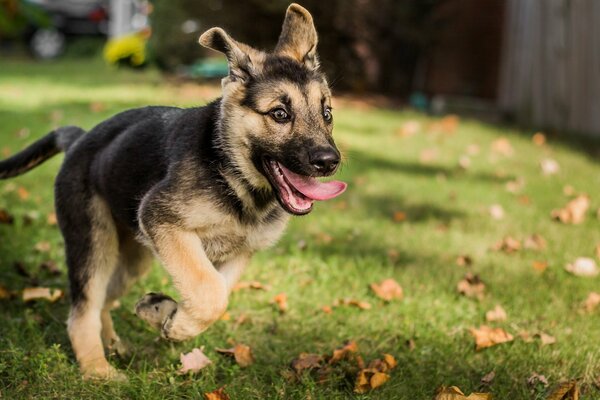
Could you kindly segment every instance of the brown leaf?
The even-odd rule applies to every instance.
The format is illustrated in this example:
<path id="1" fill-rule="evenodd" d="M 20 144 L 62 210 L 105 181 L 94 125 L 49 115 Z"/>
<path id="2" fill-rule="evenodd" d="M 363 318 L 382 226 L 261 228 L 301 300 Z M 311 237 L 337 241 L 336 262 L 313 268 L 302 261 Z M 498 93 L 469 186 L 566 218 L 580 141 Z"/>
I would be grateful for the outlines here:
<path id="1" fill-rule="evenodd" d="M 389 354 L 385 353 L 382 355 L 384 356 L 383 361 L 388 365 L 389 369 L 392 369 L 396 367 L 397 366 L 397 362 L 393 356 Z"/>
<path id="2" fill-rule="evenodd" d="M 225 386 L 222 387 L 212 392 L 204 393 L 205 400 L 230 400 L 230 398 L 224 390 Z"/>
<path id="3" fill-rule="evenodd" d="M 23 187 L 19 187 L 17 190 L 17 194 L 20 199 L 23 200 L 27 200 L 30 196 L 29 192 Z"/>
<path id="4" fill-rule="evenodd" d="M 329 314 L 331 314 L 333 311 L 332 307 L 327 305 L 323 306 L 322 305 L 321 309 L 324 313 Z"/>
<path id="5" fill-rule="evenodd" d="M 509 157 L 514 154 L 514 150 L 509 140 L 504 137 L 500 137 L 492 142 L 491 146 L 492 152 L 504 156 Z"/>
<path id="6" fill-rule="evenodd" d="M 476 350 L 479 350 L 503 343 L 512 341 L 515 338 L 509 333 L 500 328 L 492 328 L 486 325 L 482 325 L 478 328 L 471 328 L 470 332 L 475 339 L 476 345 Z"/>
<path id="7" fill-rule="evenodd" d="M 463 392 L 459 388 L 455 386 L 447 387 L 442 386 L 442 387 L 438 389 L 436 396 L 433 400 L 492 400 L 492 395 L 489 393 L 472 393 L 468 396 L 465 396 Z"/>
<path id="8" fill-rule="evenodd" d="M 320 368 L 323 362 L 323 358 L 321 355 L 309 353 L 301 353 L 298 357 L 291 362 L 291 366 L 295 371 L 295 372 L 299 374 L 305 370 L 310 370 Z"/>
<path id="9" fill-rule="evenodd" d="M 563 188 L 563 194 L 566 196 L 570 196 L 568 197 L 575 195 L 576 192 L 574 187 L 570 185 L 565 185 Z"/>
<path id="10" fill-rule="evenodd" d="M 105 103 L 97 101 L 96 101 L 89 103 L 89 108 L 91 112 L 96 113 L 98 113 L 103 111 L 107 108 L 106 107 Z"/>
<path id="11" fill-rule="evenodd" d="M 392 278 L 388 278 L 379 283 L 371 283 L 370 287 L 375 293 L 378 297 L 386 301 L 391 301 L 395 299 L 400 300 L 403 298 L 403 290 L 401 286 Z"/>
<path id="12" fill-rule="evenodd" d="M 12 293 L 6 288 L 2 285 L 0 285 L 0 300 L 4 300 L 9 299 L 12 297 Z"/>
<path id="13" fill-rule="evenodd" d="M 226 349 L 218 348 L 214 350 L 222 354 L 232 355 L 239 366 L 243 368 L 247 367 L 252 364 L 254 360 L 251 349 L 249 346 L 242 344 L 237 343 L 233 348 Z"/>
<path id="14" fill-rule="evenodd" d="M 539 332 L 539 333 L 535 335 L 540 338 L 542 346 L 548 345 L 556 343 L 556 339 L 555 337 L 550 335 L 543 332 Z"/>
<path id="15" fill-rule="evenodd" d="M 405 221 L 407 219 L 407 215 L 405 212 L 401 211 L 397 211 L 393 213 L 393 221 L 398 223 L 401 222 Z"/>
<path id="16" fill-rule="evenodd" d="M 547 269 L 548 265 L 548 263 L 544 261 L 533 261 L 532 264 L 532 266 L 536 271 L 543 272 Z"/>
<path id="17" fill-rule="evenodd" d="M 356 379 L 354 392 L 359 393 L 365 393 L 378 387 L 382 385 L 391 377 L 387 374 L 373 369 L 362 369 L 358 374 Z"/>
<path id="18" fill-rule="evenodd" d="M 410 120 L 404 123 L 403 123 L 401 127 L 396 131 L 396 135 L 403 138 L 410 137 L 420 132 L 421 130 L 421 123 L 418 121 L 414 120 Z"/>
<path id="19" fill-rule="evenodd" d="M 61 272 L 54 261 L 50 260 L 46 261 L 41 264 L 40 265 L 40 269 L 45 270 L 49 273 L 54 276 L 57 276 L 61 274 Z"/>
<path id="20" fill-rule="evenodd" d="M 239 281 L 233 286 L 232 291 L 238 291 L 244 289 L 249 289 L 262 290 L 266 291 L 270 290 L 270 286 L 268 285 L 264 285 L 260 282 L 256 281 Z"/>
<path id="21" fill-rule="evenodd" d="M 287 298 L 287 294 L 284 292 L 278 294 L 273 298 L 272 303 L 275 303 L 281 313 L 285 313 L 287 311 L 288 307 Z"/>
<path id="22" fill-rule="evenodd" d="M 47 215 L 47 223 L 52 226 L 57 225 L 57 217 L 55 212 L 52 212 Z"/>
<path id="23" fill-rule="evenodd" d="M 343 359 L 347 358 L 351 354 L 356 354 L 358 351 L 358 344 L 354 341 L 348 341 L 346 344 L 339 348 L 334 350 L 332 355 L 330 359 L 328 360 L 328 364 L 331 365 L 336 363 Z"/>
<path id="24" fill-rule="evenodd" d="M 468 255 L 459 255 L 456 260 L 456 264 L 459 266 L 469 266 L 473 264 L 473 259 Z"/>
<path id="25" fill-rule="evenodd" d="M 600 258 L 600 244 L 599 242 L 596 246 L 595 251 L 596 256 L 599 260 Z"/>
<path id="26" fill-rule="evenodd" d="M 362 301 L 355 299 L 344 298 L 342 299 L 338 299 L 334 301 L 333 305 L 334 307 L 343 306 L 353 306 L 363 310 L 368 310 L 372 307 L 370 303 L 363 301 Z"/>
<path id="27" fill-rule="evenodd" d="M 545 249 L 547 245 L 546 241 L 541 235 L 537 234 L 532 234 L 525 239 L 523 245 L 525 249 L 540 251 L 538 250 L 543 250 Z"/>
<path id="28" fill-rule="evenodd" d="M 533 135 L 532 140 L 532 142 L 537 146 L 543 146 L 546 142 L 546 136 L 541 132 L 537 132 Z"/>
<path id="29" fill-rule="evenodd" d="M 565 267 L 566 270 L 574 275 L 581 277 L 593 277 L 599 274 L 600 272 L 596 263 L 592 258 L 581 257 L 576 259 L 573 263 L 567 264 Z"/>
<path id="30" fill-rule="evenodd" d="M 36 243 L 34 247 L 36 251 L 40 252 L 45 253 L 49 252 L 51 249 L 51 244 L 47 241 L 41 241 L 37 243 Z"/>
<path id="31" fill-rule="evenodd" d="M 485 296 L 485 285 L 478 275 L 468 272 L 461 281 L 458 282 L 457 287 L 458 292 L 463 295 L 467 297 L 476 298 L 480 300 Z"/>
<path id="32" fill-rule="evenodd" d="M 584 307 L 587 312 L 593 312 L 600 304 L 600 293 L 595 292 L 591 292 L 586 299 L 583 304 Z"/>
<path id="33" fill-rule="evenodd" d="M 519 251 L 521 248 L 521 242 L 518 240 L 510 236 L 503 237 L 503 239 L 492 246 L 492 250 L 498 251 L 502 251 L 509 254 Z"/>
<path id="34" fill-rule="evenodd" d="M 188 372 L 196 373 L 207 366 L 212 363 L 210 359 L 203 353 L 203 347 L 199 348 L 201 349 L 195 348 L 190 352 L 185 354 L 181 353 L 180 356 L 180 361 L 182 365 L 178 372 L 181 374 L 184 374 Z"/>
<path id="35" fill-rule="evenodd" d="M 55 289 L 51 290 L 50 288 L 42 287 L 33 287 L 31 288 L 26 288 L 23 290 L 22 297 L 23 301 L 27 302 L 40 299 L 47 300 L 53 303 L 59 299 L 63 296 L 63 292 L 59 289 Z"/>
<path id="36" fill-rule="evenodd" d="M 495 378 L 495 371 L 491 371 L 491 372 L 482 377 L 480 381 L 482 385 L 488 386 L 492 383 Z"/>
<path id="37" fill-rule="evenodd" d="M 549 383 L 547 379 L 544 375 L 536 374 L 538 373 L 534 373 L 527 379 L 527 383 L 530 387 L 534 387 L 538 384 L 542 384 L 545 388 L 546 387 L 550 384 Z"/>
<path id="38" fill-rule="evenodd" d="M 552 218 L 566 224 L 581 224 L 584 220 L 588 209 L 590 205 L 590 198 L 586 194 L 578 196 L 574 199 L 569 202 L 566 206 L 560 209 L 553 210 L 551 214 Z"/>
<path id="39" fill-rule="evenodd" d="M 546 398 L 546 400 L 579 400 L 579 391 L 577 381 L 573 380 L 568 382 L 564 382 L 558 385 Z"/>
<path id="40" fill-rule="evenodd" d="M 0 224 L 7 224 L 12 225 L 14 222 L 14 218 L 10 213 L 9 215 L 8 211 L 4 209 L 0 209 Z"/>
<path id="41" fill-rule="evenodd" d="M 486 315 L 486 320 L 489 322 L 493 322 L 504 321 L 507 319 L 507 315 L 505 310 L 499 305 L 496 305 L 494 309 L 487 312 Z"/>

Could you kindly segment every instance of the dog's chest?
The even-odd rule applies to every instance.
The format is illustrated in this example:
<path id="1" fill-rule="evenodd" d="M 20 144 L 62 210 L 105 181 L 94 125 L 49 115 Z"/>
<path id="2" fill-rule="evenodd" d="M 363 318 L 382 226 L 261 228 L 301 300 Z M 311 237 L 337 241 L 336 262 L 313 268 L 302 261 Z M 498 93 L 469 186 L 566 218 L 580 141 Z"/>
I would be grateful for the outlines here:
<path id="1" fill-rule="evenodd" d="M 278 240 L 283 233 L 287 222 L 287 218 L 281 219 L 267 223 L 257 224 L 243 224 L 236 221 L 229 220 L 225 223 L 212 225 L 197 231 L 200 238 L 203 244 L 204 250 L 210 260 L 214 263 L 222 262 L 227 260 L 240 253 L 250 253 L 270 247 Z"/>

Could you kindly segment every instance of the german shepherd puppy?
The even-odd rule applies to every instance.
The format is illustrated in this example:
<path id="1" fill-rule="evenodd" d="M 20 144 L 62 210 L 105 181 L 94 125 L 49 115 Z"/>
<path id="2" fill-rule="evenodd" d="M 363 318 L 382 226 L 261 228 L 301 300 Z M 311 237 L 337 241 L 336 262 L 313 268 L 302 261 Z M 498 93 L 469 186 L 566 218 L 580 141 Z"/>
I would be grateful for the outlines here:
<path id="1" fill-rule="evenodd" d="M 211 28 L 198 41 L 204 46 L 224 53 L 228 59 L 229 75 L 222 80 L 223 97 L 200 108 L 148 107 L 126 111 L 99 124 L 87 134 L 78 127 L 63 127 L 52 132 L 20 153 L 0 163 L 0 178 L 9 178 L 30 170 L 62 150 L 67 153 L 55 184 L 56 214 L 65 243 L 72 302 L 67 331 L 76 357 L 85 378 L 123 378 L 106 360 L 103 346 L 122 352 L 123 345 L 113 328 L 110 311 L 115 300 L 124 294 L 130 285 L 148 269 L 154 252 L 169 274 L 181 298 L 179 303 L 164 294 L 148 293 L 136 304 L 136 314 L 159 330 L 161 337 L 177 341 L 192 338 L 206 329 L 226 311 L 230 291 L 254 253 L 275 243 L 284 231 L 289 215 L 302 215 L 311 212 L 313 201 L 333 198 L 345 190 L 346 184 L 338 181 L 320 182 L 314 178 L 332 175 L 340 164 L 340 155 L 332 137 L 331 93 L 325 77 L 320 71 L 316 52 L 317 35 L 310 12 L 294 3 L 287 10 L 280 38 L 273 53 L 262 52 L 236 41 L 220 28 Z"/>

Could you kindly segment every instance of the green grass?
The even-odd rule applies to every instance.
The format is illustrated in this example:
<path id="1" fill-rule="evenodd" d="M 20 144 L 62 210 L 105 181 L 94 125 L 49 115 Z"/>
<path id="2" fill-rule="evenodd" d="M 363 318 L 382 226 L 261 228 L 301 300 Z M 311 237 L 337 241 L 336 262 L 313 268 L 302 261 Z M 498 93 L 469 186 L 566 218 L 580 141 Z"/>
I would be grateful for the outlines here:
<path id="1" fill-rule="evenodd" d="M 454 136 L 423 132 L 404 139 L 395 133 L 407 120 L 420 121 L 425 128 L 435 120 L 417 113 L 337 105 L 335 135 L 347 158 L 338 176 L 351 184 L 346 194 L 338 199 L 318 204 L 310 216 L 293 219 L 286 234 L 275 248 L 256 255 L 243 280 L 258 280 L 273 287 L 270 291 L 240 291 L 231 295 L 230 321 L 220 321 L 193 341 L 175 344 L 155 340 L 157 335 L 134 316 L 131 309 L 139 297 L 150 290 L 175 294 L 159 265 L 123 299 L 121 307 L 113 312 L 117 330 L 134 351 L 130 360 L 110 359 L 130 377 L 127 383 L 93 383 L 81 381 L 66 334 L 67 298 L 52 304 L 41 302 L 24 304 L 20 299 L 0 300 L 0 393 L 2 398 L 133 398 L 137 399 L 202 398 L 202 393 L 224 386 L 232 399 L 321 399 L 356 398 L 391 399 L 431 399 L 439 385 L 457 385 L 467 393 L 478 390 L 482 376 L 493 370 L 497 375 L 489 389 L 497 399 L 543 399 L 546 389 L 528 387 L 526 380 L 533 372 L 545 375 L 551 383 L 578 378 L 583 388 L 583 399 L 600 399 L 600 392 L 593 384 L 600 374 L 600 313 L 580 313 L 581 303 L 591 291 L 600 291 L 600 278 L 577 278 L 564 271 L 564 265 L 580 256 L 594 257 L 594 248 L 600 241 L 600 229 L 596 211 L 600 206 L 600 171 L 596 145 L 551 140 L 541 148 L 531 143 L 531 133 L 462 119 Z M 168 83 L 154 71 L 138 72 L 112 70 L 95 61 L 73 61 L 47 64 L 2 60 L 0 68 L 0 152 L 14 153 L 48 132 L 53 126 L 71 124 L 88 128 L 124 109 L 150 104 L 190 106 L 206 102 L 215 90 Z M 34 171 L 13 180 L 0 182 L 0 206 L 15 216 L 14 225 L 0 225 L 0 284 L 15 291 L 34 284 L 67 289 L 62 239 L 57 228 L 45 222 L 53 207 L 52 183 L 63 156 L 58 156 Z M 354 395 L 352 379 L 345 379 L 340 368 L 324 386 L 308 375 L 293 383 L 285 377 L 290 361 L 302 352 L 328 353 L 348 339 L 357 340 L 362 356 L 368 361 L 389 352 L 400 362 L 385 385 L 365 395 Z M 490 324 L 504 328 L 517 337 L 515 341 L 476 352 L 469 328 L 485 323 L 485 312 L 500 303 L 508 313 L 508 321 Z M 569 201 L 562 191 L 566 184 L 591 195 L 592 209 L 582 225 L 565 225 L 552 221 L 549 213 Z M 541 234 L 549 243 L 545 251 L 526 250 L 510 255 L 489 250 L 492 245 L 506 235 L 522 239 L 533 233 Z M 214 364 L 195 376 L 178 376 L 179 354 L 202 345 Z M 217 347 L 227 347 L 229 339 L 251 345 L 257 362 L 243 370 L 213 350 Z M 404 288 L 405 300 L 384 304 L 369 290 L 369 284 L 392 276 Z M 486 297 L 480 301 L 460 296 L 455 286 L 468 270 L 479 274 L 488 287 Z M 371 310 L 342 307 L 327 315 L 320 308 L 346 296 L 372 303 Z M 516 336 L 521 331 L 543 331 L 556 337 L 556 344 L 542 347 L 539 342 L 527 343 Z M 489 148 L 500 135 L 507 137 L 515 149 L 512 157 L 496 156 Z M 556 159 L 562 168 L 556 176 L 543 177 L 538 164 L 545 156 Z M 280 291 L 288 294 L 289 311 L 281 316 L 269 302 Z M 473 143 L 480 147 L 467 170 L 458 167 L 458 160 Z M 38 266 L 46 260 L 56 261 L 63 274 L 54 278 Z M 501 204 L 507 214 L 503 220 L 492 220 L 486 210 L 493 203 Z M 506 182 L 522 177 L 526 184 L 518 196 L 505 190 Z M 423 149 L 437 149 L 439 156 L 428 164 L 418 160 Z M 471 267 L 456 266 L 455 258 L 466 253 L 475 260 Z M 43 254 L 33 249 L 39 241 L 50 241 L 52 251 Z M 549 267 L 542 274 L 531 267 L 534 260 L 548 261 Z M 21 261 L 32 278 L 23 277 L 12 264 Z M 408 216 L 405 222 L 393 222 L 392 214 L 401 210 Z M 31 195 L 23 201 L 16 191 L 23 186 Z M 237 326 L 233 321 L 244 313 L 249 322 Z M 414 339 L 415 349 L 409 349 L 405 342 Z M 528 196 L 530 204 L 523 204 L 521 196 Z"/>

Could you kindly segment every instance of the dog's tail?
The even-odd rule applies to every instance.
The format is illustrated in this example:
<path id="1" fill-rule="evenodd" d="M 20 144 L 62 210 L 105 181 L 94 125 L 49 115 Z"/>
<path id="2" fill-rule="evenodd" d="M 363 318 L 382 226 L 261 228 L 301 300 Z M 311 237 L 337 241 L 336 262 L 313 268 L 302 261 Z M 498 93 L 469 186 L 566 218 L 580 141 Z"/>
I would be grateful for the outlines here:
<path id="1" fill-rule="evenodd" d="M 22 151 L 5 160 L 0 161 L 0 179 L 8 179 L 22 174 L 36 167 L 61 151 L 65 151 L 85 133 L 83 129 L 73 126 L 65 126 L 57 129 L 51 132 Z"/>

